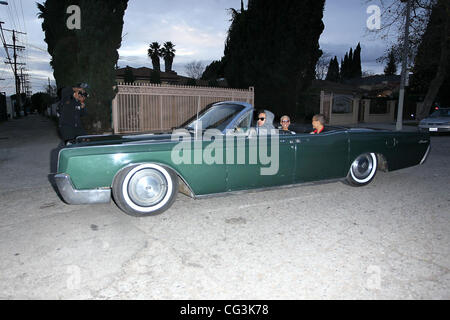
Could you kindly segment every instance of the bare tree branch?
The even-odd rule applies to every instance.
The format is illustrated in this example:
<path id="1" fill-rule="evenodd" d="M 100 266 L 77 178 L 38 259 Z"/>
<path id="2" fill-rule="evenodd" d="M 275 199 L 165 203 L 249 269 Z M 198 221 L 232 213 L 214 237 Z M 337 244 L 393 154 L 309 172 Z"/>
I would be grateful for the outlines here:
<path id="1" fill-rule="evenodd" d="M 191 62 L 186 64 L 185 67 L 186 72 L 188 76 L 192 78 L 197 80 L 200 79 L 205 69 L 205 67 L 201 61 L 193 61 Z"/>

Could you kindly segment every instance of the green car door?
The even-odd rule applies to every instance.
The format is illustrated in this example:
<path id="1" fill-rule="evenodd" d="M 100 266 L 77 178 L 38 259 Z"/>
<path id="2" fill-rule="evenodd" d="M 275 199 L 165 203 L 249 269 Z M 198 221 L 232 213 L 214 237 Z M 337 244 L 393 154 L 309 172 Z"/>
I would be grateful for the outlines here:
<path id="1" fill-rule="evenodd" d="M 349 159 L 348 158 L 348 137 L 347 132 L 343 130 L 333 131 L 318 134 L 305 134 L 297 135 L 295 140 L 296 150 L 296 167 L 294 177 L 294 182 L 299 183 L 303 182 L 316 181 L 328 179 L 341 178 L 347 175 Z"/>
<path id="2" fill-rule="evenodd" d="M 275 186 L 293 183 L 293 175 L 295 167 L 295 145 L 293 137 L 289 136 L 268 135 L 263 137 L 257 137 L 259 136 L 235 138 L 235 143 L 231 144 L 227 143 L 227 152 L 234 153 L 234 161 L 227 162 L 227 187 L 228 191 L 232 191 Z"/>

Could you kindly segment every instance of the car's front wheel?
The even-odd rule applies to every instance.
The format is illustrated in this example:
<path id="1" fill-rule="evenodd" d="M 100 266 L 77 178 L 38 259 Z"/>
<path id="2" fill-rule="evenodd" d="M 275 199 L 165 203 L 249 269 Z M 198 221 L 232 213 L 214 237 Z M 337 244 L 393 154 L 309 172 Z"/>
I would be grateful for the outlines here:
<path id="1" fill-rule="evenodd" d="M 361 155 L 360 155 L 355 159 L 351 165 L 346 179 L 349 184 L 353 186 L 362 186 L 366 185 L 371 182 L 374 177 L 376 173 L 378 164 L 377 157 L 375 153 L 366 153 Z"/>
<path id="2" fill-rule="evenodd" d="M 178 178 L 175 172 L 169 168 L 158 164 L 148 163 L 127 167 L 121 170 L 116 176 L 112 186 L 113 198 L 120 209 L 129 215 L 141 217 L 159 214 L 167 210 L 174 203 L 178 190 Z"/>

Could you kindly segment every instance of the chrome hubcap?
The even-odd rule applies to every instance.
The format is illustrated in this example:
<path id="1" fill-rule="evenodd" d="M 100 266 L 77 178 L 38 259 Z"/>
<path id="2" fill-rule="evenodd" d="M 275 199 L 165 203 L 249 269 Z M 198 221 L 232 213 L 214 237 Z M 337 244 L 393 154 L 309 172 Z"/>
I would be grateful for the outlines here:
<path id="1" fill-rule="evenodd" d="M 139 171 L 134 174 L 131 178 L 128 185 L 128 193 L 132 201 L 138 205 L 144 207 L 149 207 L 158 204 L 165 196 L 167 192 L 168 186 L 167 182 L 163 174 L 156 170 L 151 168 L 147 168 Z"/>
<path id="2" fill-rule="evenodd" d="M 352 169 L 354 176 L 358 179 L 363 179 L 369 176 L 372 171 L 373 167 L 373 160 L 370 154 L 360 155 L 352 164 Z"/>

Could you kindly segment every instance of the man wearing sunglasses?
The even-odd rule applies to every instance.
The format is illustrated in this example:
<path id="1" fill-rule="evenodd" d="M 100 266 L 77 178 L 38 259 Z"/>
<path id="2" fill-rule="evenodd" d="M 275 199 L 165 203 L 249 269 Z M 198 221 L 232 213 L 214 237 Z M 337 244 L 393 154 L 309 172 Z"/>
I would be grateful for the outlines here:
<path id="1" fill-rule="evenodd" d="M 262 110 L 258 112 L 257 125 L 257 131 L 258 135 L 260 133 L 260 129 L 263 129 L 267 135 L 269 133 L 271 129 L 276 129 L 273 125 L 274 114 L 271 112 L 267 110 Z"/>
<path id="2" fill-rule="evenodd" d="M 71 143 L 77 136 L 81 136 L 86 134 L 81 121 L 81 117 L 86 113 L 85 101 L 88 96 L 85 90 L 89 87 L 86 83 L 80 83 L 72 87 L 64 88 L 61 93 L 61 100 L 58 107 L 59 118 L 59 122 L 58 126 L 61 137 L 66 145 Z"/>

